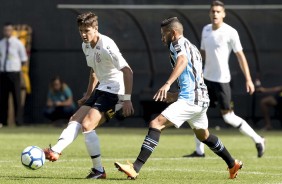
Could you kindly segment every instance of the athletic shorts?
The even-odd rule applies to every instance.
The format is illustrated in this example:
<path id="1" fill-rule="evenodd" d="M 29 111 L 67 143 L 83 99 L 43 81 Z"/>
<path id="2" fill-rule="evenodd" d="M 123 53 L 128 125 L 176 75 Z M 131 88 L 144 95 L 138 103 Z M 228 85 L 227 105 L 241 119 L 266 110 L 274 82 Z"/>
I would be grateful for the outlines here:
<path id="1" fill-rule="evenodd" d="M 217 105 L 218 104 L 221 110 L 228 110 L 232 109 L 231 104 L 231 90 L 230 83 L 221 83 L 209 81 L 205 79 L 204 81 L 207 87 L 210 100 L 210 107 L 216 107 Z"/>
<path id="2" fill-rule="evenodd" d="M 108 120 L 114 117 L 115 113 L 122 108 L 122 103 L 124 103 L 120 100 L 119 99 L 119 95 L 99 90 L 95 89 L 97 90 L 94 90 L 89 98 L 83 105 L 88 106 L 89 106 L 92 108 L 94 108 L 101 112 L 104 112 L 105 114 L 106 119 Z"/>
<path id="3" fill-rule="evenodd" d="M 176 128 L 179 128 L 184 122 L 188 122 L 191 128 L 194 129 L 207 129 L 208 127 L 208 121 L 206 113 L 208 107 L 203 107 L 196 105 L 189 104 L 188 102 L 184 100 L 178 99 L 178 100 L 167 107 L 161 114 L 165 117 L 172 123 L 173 123 Z"/>

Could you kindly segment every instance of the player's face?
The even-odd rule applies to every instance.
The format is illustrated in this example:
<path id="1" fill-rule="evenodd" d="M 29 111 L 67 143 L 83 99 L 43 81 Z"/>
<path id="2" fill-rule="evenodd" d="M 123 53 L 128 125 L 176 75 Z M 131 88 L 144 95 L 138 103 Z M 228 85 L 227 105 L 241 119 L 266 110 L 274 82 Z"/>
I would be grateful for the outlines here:
<path id="1" fill-rule="evenodd" d="M 95 39 L 98 35 L 98 31 L 96 27 L 88 26 L 80 26 L 79 29 L 80 34 L 83 41 L 83 42 L 88 43 L 89 43 Z"/>
<path id="2" fill-rule="evenodd" d="M 223 7 L 221 6 L 215 6 L 211 7 L 209 15 L 211 20 L 211 22 L 213 25 L 214 26 L 218 28 L 223 22 L 223 20 L 225 17 L 225 11 Z"/>
<path id="3" fill-rule="evenodd" d="M 165 46 L 169 46 L 172 41 L 172 39 L 173 35 L 171 31 L 165 28 L 161 28 L 161 39 L 163 43 Z"/>
<path id="4" fill-rule="evenodd" d="M 12 36 L 13 31 L 13 27 L 10 25 L 6 26 L 5 25 L 3 31 L 4 37 L 8 38 Z"/>

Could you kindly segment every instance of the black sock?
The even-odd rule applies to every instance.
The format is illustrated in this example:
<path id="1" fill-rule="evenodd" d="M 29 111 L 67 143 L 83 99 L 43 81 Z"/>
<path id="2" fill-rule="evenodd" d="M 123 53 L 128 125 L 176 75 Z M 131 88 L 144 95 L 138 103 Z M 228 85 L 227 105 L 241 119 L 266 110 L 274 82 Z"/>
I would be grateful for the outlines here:
<path id="1" fill-rule="evenodd" d="M 229 168 L 232 168 L 234 165 L 234 159 L 233 159 L 228 151 L 218 137 L 214 135 L 210 134 L 208 138 L 204 141 L 201 141 L 205 144 L 216 154 L 222 158 L 225 161 Z"/>
<path id="2" fill-rule="evenodd" d="M 153 152 L 159 141 L 160 136 L 161 132 L 160 130 L 153 128 L 149 128 L 149 130 L 147 136 L 146 136 L 141 148 L 141 150 L 136 160 L 133 164 L 134 168 L 137 173 L 139 172 L 141 168 L 145 163 L 150 156 L 152 152 Z"/>

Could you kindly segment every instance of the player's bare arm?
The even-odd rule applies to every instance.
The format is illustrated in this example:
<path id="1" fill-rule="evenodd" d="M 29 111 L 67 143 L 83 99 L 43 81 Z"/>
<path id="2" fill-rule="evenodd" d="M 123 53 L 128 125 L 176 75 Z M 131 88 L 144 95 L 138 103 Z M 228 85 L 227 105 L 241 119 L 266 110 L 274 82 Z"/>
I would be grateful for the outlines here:
<path id="1" fill-rule="evenodd" d="M 98 80 L 95 73 L 94 72 L 92 68 L 90 71 L 90 72 L 88 85 L 87 90 L 84 96 L 79 100 L 78 101 L 78 105 L 80 106 L 88 99 L 98 83 Z"/>
<path id="2" fill-rule="evenodd" d="M 255 89 L 254 84 L 253 84 L 249 69 L 247 61 L 245 56 L 243 52 L 244 51 L 240 51 L 236 53 L 235 53 L 239 62 L 240 66 L 241 69 L 245 77 L 246 81 L 246 88 L 248 93 L 252 95 L 254 93 Z"/>
<path id="3" fill-rule="evenodd" d="M 121 70 L 123 73 L 125 89 L 124 103 L 123 106 L 123 115 L 126 117 L 131 115 L 135 113 L 134 112 L 133 106 L 131 100 L 132 89 L 133 83 L 133 73 L 130 67 L 127 66 L 121 69 Z"/>
<path id="4" fill-rule="evenodd" d="M 178 56 L 175 67 L 172 72 L 169 78 L 166 83 L 162 86 L 154 96 L 153 99 L 156 101 L 160 100 L 161 101 L 162 101 L 167 98 L 167 93 L 170 88 L 171 84 L 178 78 L 183 71 L 187 65 L 188 64 L 188 60 L 186 56 L 185 55 L 182 55 Z"/>

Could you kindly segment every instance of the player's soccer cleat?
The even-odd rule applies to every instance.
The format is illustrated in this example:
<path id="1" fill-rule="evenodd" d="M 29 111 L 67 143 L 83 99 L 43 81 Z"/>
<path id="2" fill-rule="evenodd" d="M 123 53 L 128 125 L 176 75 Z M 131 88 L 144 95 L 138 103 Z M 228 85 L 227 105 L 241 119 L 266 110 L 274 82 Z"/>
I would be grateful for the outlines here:
<path id="1" fill-rule="evenodd" d="M 58 153 L 54 151 L 51 149 L 51 145 L 49 145 L 49 148 L 45 148 L 43 151 L 45 154 L 45 158 L 48 160 L 53 162 L 58 160 L 60 155 L 62 154 L 60 153 Z"/>
<path id="2" fill-rule="evenodd" d="M 133 164 L 128 161 L 127 160 L 127 164 L 120 164 L 119 162 L 115 162 L 114 164 L 116 168 L 118 168 L 119 171 L 124 172 L 128 177 L 126 178 L 130 179 L 134 179 L 132 180 L 136 179 L 139 174 L 134 170 L 133 165 Z"/>
<path id="3" fill-rule="evenodd" d="M 91 171 L 86 178 L 87 179 L 106 179 L 106 173 L 103 167 L 103 172 L 101 172 L 95 169 L 96 168 L 91 168 Z"/>
<path id="4" fill-rule="evenodd" d="M 259 158 L 262 157 L 265 151 L 265 138 L 262 138 L 262 142 L 260 143 L 256 143 L 256 148 L 258 153 L 257 157 L 258 156 Z"/>
<path id="5" fill-rule="evenodd" d="M 193 157 L 197 157 L 201 158 L 205 157 L 205 154 L 198 154 L 195 150 L 193 153 L 186 155 L 182 156 L 185 157 L 192 158 Z"/>
<path id="6" fill-rule="evenodd" d="M 235 159 L 235 163 L 233 167 L 229 169 L 230 168 L 227 168 L 229 171 L 230 176 L 229 179 L 233 179 L 236 178 L 239 170 L 240 169 L 244 166 L 243 165 L 242 161 L 236 160 Z"/>

